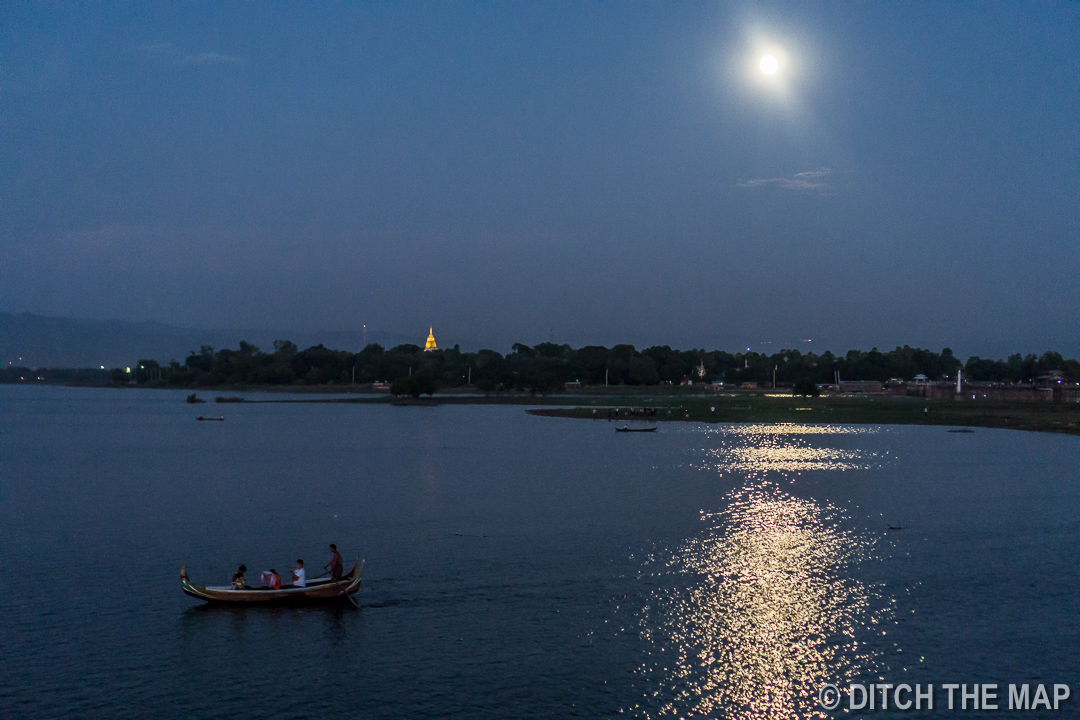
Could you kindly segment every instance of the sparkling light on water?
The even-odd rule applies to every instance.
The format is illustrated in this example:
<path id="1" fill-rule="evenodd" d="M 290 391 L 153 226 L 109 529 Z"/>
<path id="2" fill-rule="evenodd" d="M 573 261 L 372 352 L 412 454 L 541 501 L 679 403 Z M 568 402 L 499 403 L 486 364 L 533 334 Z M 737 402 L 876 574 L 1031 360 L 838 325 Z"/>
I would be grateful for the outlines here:
<path id="1" fill-rule="evenodd" d="M 700 430 L 708 435 L 742 436 L 755 437 L 774 435 L 856 435 L 875 434 L 879 431 L 873 426 L 855 426 L 791 423 L 777 423 L 773 424 L 746 424 L 724 425 L 715 427 L 705 426 Z"/>
<path id="2" fill-rule="evenodd" d="M 838 508 L 785 493 L 774 480 L 788 479 L 790 471 L 848 469 L 867 466 L 859 452 L 816 447 L 798 439 L 798 434 L 846 434 L 846 429 L 821 426 L 730 426 L 710 431 L 710 447 L 702 448 L 702 469 L 737 469 L 747 473 L 747 484 L 728 493 L 724 510 L 701 515 L 708 528 L 656 562 L 664 564 L 673 582 L 654 592 L 640 614 L 640 633 L 652 649 L 639 670 L 649 689 L 645 704 L 628 710 L 637 716 L 699 716 L 747 719 L 827 717 L 815 701 L 818 687 L 875 669 L 876 658 L 859 639 L 885 616 L 876 589 L 858 580 L 852 571 L 874 552 L 874 540 L 867 534 L 841 528 L 842 514 Z"/>
<path id="3" fill-rule="evenodd" d="M 777 424 L 773 425 L 730 425 L 705 430 L 710 446 L 701 450 L 704 461 L 699 467 L 720 471 L 740 471 L 750 473 L 770 472 L 795 473 L 812 470 L 852 470 L 869 468 L 876 456 L 864 450 L 848 450 L 821 446 L 820 438 L 813 444 L 802 436 L 840 435 L 839 436 L 871 433 L 874 429 L 839 426 L 804 424 Z"/>

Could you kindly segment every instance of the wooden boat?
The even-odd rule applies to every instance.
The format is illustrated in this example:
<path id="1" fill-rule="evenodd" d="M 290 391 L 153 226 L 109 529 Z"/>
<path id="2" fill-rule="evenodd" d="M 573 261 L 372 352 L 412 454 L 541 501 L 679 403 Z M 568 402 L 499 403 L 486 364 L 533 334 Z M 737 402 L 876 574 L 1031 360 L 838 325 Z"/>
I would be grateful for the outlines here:
<path id="1" fill-rule="evenodd" d="M 658 429 L 657 427 L 639 428 L 629 428 L 627 425 L 622 428 L 615 427 L 616 432 L 654 432 Z"/>
<path id="2" fill-rule="evenodd" d="M 215 417 L 211 417 L 197 416 L 195 420 L 202 421 L 225 421 L 225 416 Z"/>
<path id="3" fill-rule="evenodd" d="M 190 596 L 210 602 L 249 603 L 303 603 L 321 601 L 330 601 L 348 597 L 358 591 L 361 585 L 365 562 L 358 558 L 352 569 L 337 582 L 330 578 L 316 579 L 308 582 L 305 587 L 283 586 L 279 589 L 250 587 L 240 590 L 230 586 L 203 586 L 189 582 L 185 564 L 181 568 L 181 584 L 183 592 Z"/>

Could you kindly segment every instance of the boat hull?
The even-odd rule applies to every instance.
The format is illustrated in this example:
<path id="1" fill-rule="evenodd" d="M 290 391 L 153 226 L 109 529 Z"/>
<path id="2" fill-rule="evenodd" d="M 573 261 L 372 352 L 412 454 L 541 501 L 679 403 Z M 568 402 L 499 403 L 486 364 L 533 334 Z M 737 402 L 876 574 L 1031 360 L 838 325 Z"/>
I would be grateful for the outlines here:
<path id="1" fill-rule="evenodd" d="M 192 597 L 213 603 L 252 604 L 303 604 L 315 602 L 327 602 L 344 599 L 360 590 L 365 564 L 358 559 L 352 570 L 338 581 L 328 579 L 311 581 L 306 587 L 298 588 L 289 586 L 278 589 L 252 589 L 238 590 L 228 586 L 203 586 L 190 582 L 186 573 L 186 568 L 182 566 L 181 577 L 181 586 L 184 593 Z"/>

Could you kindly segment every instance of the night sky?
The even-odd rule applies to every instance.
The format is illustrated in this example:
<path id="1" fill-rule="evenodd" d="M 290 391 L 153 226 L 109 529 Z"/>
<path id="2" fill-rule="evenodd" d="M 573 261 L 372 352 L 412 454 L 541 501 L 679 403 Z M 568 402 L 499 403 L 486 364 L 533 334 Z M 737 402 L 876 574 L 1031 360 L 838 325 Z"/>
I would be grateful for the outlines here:
<path id="1" fill-rule="evenodd" d="M 442 345 L 459 342 L 506 351 L 513 342 L 668 344 L 683 348 L 836 351 L 907 344 L 986 355 L 1049 350 L 1080 356 L 1080 5 L 1073 3 L 313 3 L 7 3 L 0 4 L 0 310 L 97 319 L 149 320 L 200 328 L 259 327 L 312 331 L 375 328 L 425 337 L 432 324 Z M 759 60 L 770 53 L 781 63 L 775 75 L 762 74 Z"/>

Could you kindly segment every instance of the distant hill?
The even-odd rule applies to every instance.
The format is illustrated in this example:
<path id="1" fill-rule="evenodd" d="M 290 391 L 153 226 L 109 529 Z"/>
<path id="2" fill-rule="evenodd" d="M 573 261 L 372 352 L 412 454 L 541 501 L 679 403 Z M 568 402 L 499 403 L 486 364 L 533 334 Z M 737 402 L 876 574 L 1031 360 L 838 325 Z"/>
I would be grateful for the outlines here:
<path id="1" fill-rule="evenodd" d="M 364 332 L 346 331 L 302 332 L 259 329 L 202 329 L 184 328 L 153 322 L 137 323 L 107 320 L 103 321 L 41 316 L 29 313 L 14 314 L 0 312 L 0 364 L 6 367 L 10 363 L 34 368 L 45 367 L 83 368 L 104 366 L 108 368 L 129 366 L 141 359 L 154 359 L 164 363 L 174 359 L 182 362 L 192 350 L 198 351 L 203 344 L 216 348 L 237 348 L 241 339 L 271 352 L 274 340 L 282 339 L 294 342 L 302 349 L 320 343 L 330 348 L 355 352 L 363 349 Z M 406 343 L 423 345 L 425 337 L 369 330 L 366 342 L 380 344 L 387 348 Z"/>

